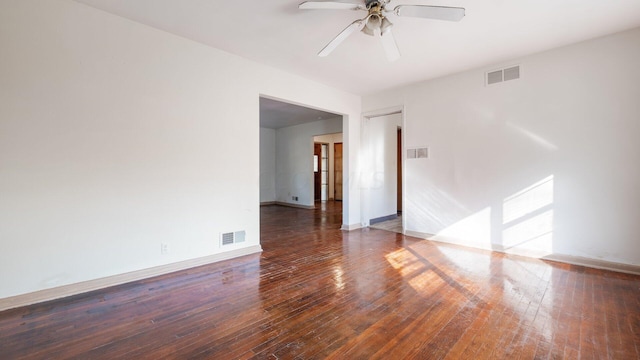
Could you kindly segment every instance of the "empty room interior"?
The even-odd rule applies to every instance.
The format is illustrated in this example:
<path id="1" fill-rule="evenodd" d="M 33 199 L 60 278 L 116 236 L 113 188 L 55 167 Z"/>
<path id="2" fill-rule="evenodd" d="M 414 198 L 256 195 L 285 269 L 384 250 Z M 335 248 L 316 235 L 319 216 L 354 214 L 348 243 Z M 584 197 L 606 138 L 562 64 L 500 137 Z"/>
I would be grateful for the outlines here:
<path id="1" fill-rule="evenodd" d="M 586 359 L 639 359 L 640 349 L 640 1 L 393 0 L 291 1 L 138 0 L 0 0 L 0 341 L 1 359 Z"/>

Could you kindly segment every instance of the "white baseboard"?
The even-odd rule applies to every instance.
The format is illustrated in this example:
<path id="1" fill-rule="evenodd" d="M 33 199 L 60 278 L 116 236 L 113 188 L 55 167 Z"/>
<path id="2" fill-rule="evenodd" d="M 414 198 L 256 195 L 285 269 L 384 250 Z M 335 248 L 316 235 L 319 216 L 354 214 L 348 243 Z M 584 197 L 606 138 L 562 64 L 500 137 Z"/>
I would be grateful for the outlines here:
<path id="1" fill-rule="evenodd" d="M 606 261 L 595 259 L 559 254 L 552 254 L 540 258 L 541 259 L 583 266 L 593 268 L 637 275 L 640 275 L 640 266 Z"/>
<path id="2" fill-rule="evenodd" d="M 596 259 L 560 254 L 549 254 L 537 252 L 531 250 L 512 248 L 503 248 L 497 245 L 493 245 L 493 249 L 483 246 L 459 242 L 452 239 L 437 237 L 432 234 L 423 233 L 406 230 L 405 235 L 428 240 L 438 242 L 460 246 L 475 248 L 483 250 L 493 251 L 515 255 L 570 264 L 630 274 L 640 275 L 640 266 L 613 262 Z"/>
<path id="3" fill-rule="evenodd" d="M 313 209 L 317 208 L 315 206 L 311 206 L 295 204 L 277 201 L 273 203 L 276 205 L 277 205 L 290 207 L 304 209 Z"/>
<path id="4" fill-rule="evenodd" d="M 434 236 L 433 234 L 423 233 L 415 231 L 408 230 L 404 230 L 404 235 L 420 238 L 424 239 L 428 239 Z"/>
<path id="5" fill-rule="evenodd" d="M 238 249 L 218 254 L 178 262 L 107 277 L 76 283 L 0 299 L 0 311 L 52 300 L 88 292 L 143 279 L 213 263 L 238 257 L 262 252 L 261 245 L 255 245 L 246 248 Z"/>
<path id="6" fill-rule="evenodd" d="M 341 230 L 350 231 L 356 230 L 362 228 L 362 225 L 359 223 L 355 224 L 349 224 L 351 225 L 344 224 L 342 225 Z"/>

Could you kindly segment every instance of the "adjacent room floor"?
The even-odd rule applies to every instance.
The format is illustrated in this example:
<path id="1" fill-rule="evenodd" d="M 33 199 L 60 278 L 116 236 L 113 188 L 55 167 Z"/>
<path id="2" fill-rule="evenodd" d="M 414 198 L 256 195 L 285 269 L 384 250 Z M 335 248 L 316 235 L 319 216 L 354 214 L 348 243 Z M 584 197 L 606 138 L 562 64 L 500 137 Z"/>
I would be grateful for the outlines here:
<path id="1" fill-rule="evenodd" d="M 369 227 L 372 228 L 376 229 L 385 230 L 398 233 L 403 233 L 402 218 L 403 217 L 399 216 L 394 219 L 388 220 L 370 225 Z"/>
<path id="2" fill-rule="evenodd" d="M 476 250 L 425 241 L 383 230 L 371 229 L 341 232 L 340 204 L 324 203 L 321 209 L 307 210 L 273 206 L 261 207 L 262 253 L 204 266 L 55 301 L 12 310 L 0 313 L 0 357 L 8 359 L 74 358 L 89 359 L 158 359 L 162 358 L 261 359 L 410 359 L 597 358 L 640 359 L 640 277 Z"/>

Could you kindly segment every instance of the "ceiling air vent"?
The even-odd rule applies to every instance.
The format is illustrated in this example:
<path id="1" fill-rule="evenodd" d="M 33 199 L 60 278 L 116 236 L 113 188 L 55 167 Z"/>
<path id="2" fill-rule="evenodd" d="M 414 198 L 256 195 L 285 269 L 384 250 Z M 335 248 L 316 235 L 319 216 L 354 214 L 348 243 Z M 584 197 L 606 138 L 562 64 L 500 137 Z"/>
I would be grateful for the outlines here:
<path id="1" fill-rule="evenodd" d="M 486 85 L 490 85 L 506 81 L 518 79 L 520 78 L 520 65 L 507 68 L 502 69 L 489 72 L 486 73 Z"/>

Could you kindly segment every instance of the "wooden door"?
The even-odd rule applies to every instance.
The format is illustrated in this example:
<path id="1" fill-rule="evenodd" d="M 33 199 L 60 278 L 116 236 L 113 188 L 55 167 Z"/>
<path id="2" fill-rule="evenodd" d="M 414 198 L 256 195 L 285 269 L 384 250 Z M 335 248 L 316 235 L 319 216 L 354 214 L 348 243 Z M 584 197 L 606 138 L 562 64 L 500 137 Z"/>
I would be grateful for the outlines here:
<path id="1" fill-rule="evenodd" d="M 321 200 L 321 176 L 322 172 L 321 149 L 321 143 L 314 143 L 314 200 Z"/>
<path id="2" fill-rule="evenodd" d="M 334 199 L 338 201 L 342 201 L 343 197 L 342 198 L 343 190 L 342 188 L 343 184 L 343 163 L 342 159 L 343 155 L 342 143 L 335 143 L 334 146 Z"/>

